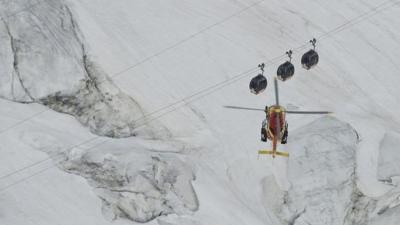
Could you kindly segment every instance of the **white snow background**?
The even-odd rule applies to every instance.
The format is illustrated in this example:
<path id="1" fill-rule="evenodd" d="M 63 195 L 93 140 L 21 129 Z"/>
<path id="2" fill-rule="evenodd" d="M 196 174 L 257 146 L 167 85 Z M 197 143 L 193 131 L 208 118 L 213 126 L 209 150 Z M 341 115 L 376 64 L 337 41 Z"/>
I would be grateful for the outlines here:
<path id="1" fill-rule="evenodd" d="M 281 1 L 275 0 L 253 1 L 207 0 L 197 1 L 175 0 L 87 0 L 83 1 L 41 0 L 1 0 L 0 8 L 0 225 L 87 225 L 91 224 L 218 225 L 275 225 L 280 224 L 303 225 L 312 224 L 397 225 L 400 220 L 399 153 L 400 139 L 400 64 L 398 60 L 400 53 L 400 2 L 377 0 L 338 1 L 316 0 Z M 222 106 L 231 105 L 263 108 L 274 103 L 272 81 L 263 95 L 255 96 L 248 91 L 248 81 L 258 73 L 257 63 L 266 62 L 266 76 L 271 82 L 278 65 L 286 60 L 282 53 L 293 48 L 296 72 L 293 78 L 280 84 L 280 101 L 288 109 L 334 111 L 332 117 L 288 115 L 289 131 L 288 145 L 278 148 L 291 154 L 289 159 L 256 156 L 257 151 L 271 146 L 258 141 L 263 112 L 230 110 Z M 317 67 L 307 71 L 300 67 L 300 56 L 311 47 L 307 41 L 316 36 L 320 61 Z"/>

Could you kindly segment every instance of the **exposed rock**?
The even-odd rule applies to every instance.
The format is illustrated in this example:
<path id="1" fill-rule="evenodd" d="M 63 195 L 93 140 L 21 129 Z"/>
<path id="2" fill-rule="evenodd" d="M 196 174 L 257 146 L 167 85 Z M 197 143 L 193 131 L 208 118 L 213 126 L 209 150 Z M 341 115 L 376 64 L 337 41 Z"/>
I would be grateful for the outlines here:
<path id="1" fill-rule="evenodd" d="M 131 98 L 118 90 L 106 76 L 94 64 L 84 57 L 84 63 L 87 73 L 90 78 L 81 82 L 78 90 L 71 93 L 65 92 L 58 92 L 47 97 L 39 100 L 42 103 L 57 111 L 74 115 L 81 123 L 90 128 L 92 132 L 100 135 L 112 137 L 124 137 L 136 135 L 137 129 L 134 128 L 145 125 L 146 119 L 138 119 L 142 113 L 138 104 Z"/>
<path id="2" fill-rule="evenodd" d="M 288 164 L 288 178 L 291 183 L 291 187 L 285 195 L 281 194 L 281 201 L 280 209 L 276 203 L 274 212 L 281 218 L 282 224 L 301 225 L 318 225 L 322 224 L 331 225 L 342 225 L 347 217 L 352 217 L 353 212 L 349 211 L 352 206 L 358 202 L 353 198 L 356 187 L 356 183 L 355 170 L 356 166 L 355 159 L 355 152 L 357 148 L 358 136 L 354 129 L 348 124 L 332 117 L 323 117 L 310 124 L 305 126 L 291 134 L 288 149 L 292 149 Z"/>
<path id="3" fill-rule="evenodd" d="M 100 135 L 112 137 L 123 137 L 134 136 L 140 131 L 148 136 L 152 134 L 142 128 L 147 122 L 141 109 L 137 102 L 119 90 L 102 70 L 91 61 L 85 46 L 84 40 L 77 24 L 74 19 L 70 9 L 62 0 L 54 1 L 40 1 L 28 10 L 22 11 L 17 14 L 3 17 L 0 24 L 0 97 L 19 102 L 27 103 L 36 102 L 41 103 L 59 112 L 70 114 L 74 116 L 84 125 L 89 127 L 92 132 Z M 5 12 L 18 11 L 18 7 L 29 6 L 30 0 L 18 0 L 17 2 L 1 1 L 0 6 Z"/>
<path id="4" fill-rule="evenodd" d="M 400 134 L 396 133 L 386 133 L 380 144 L 380 151 L 378 161 L 378 179 L 392 183 L 392 177 L 400 176 Z"/>
<path id="5" fill-rule="evenodd" d="M 195 179 L 192 169 L 185 163 L 175 157 L 161 156 L 156 156 L 151 158 L 146 154 L 133 153 L 122 157 L 132 159 L 125 164 L 124 159 L 108 154 L 102 155 L 99 159 L 99 155 L 85 155 L 81 158 L 74 159 L 70 159 L 64 162 L 62 168 L 68 171 L 85 177 L 94 188 L 96 192 L 103 202 L 103 212 L 109 220 L 113 220 L 119 218 L 125 218 L 139 222 L 147 222 L 161 215 L 176 214 L 187 214 L 197 210 L 199 205 L 197 198 L 192 186 L 191 181 Z"/>
<path id="6" fill-rule="evenodd" d="M 10 12 L 19 11 L 18 7 L 29 6 L 31 1 L 27 0 L 1 1 L 0 8 L 6 12 L 0 22 L 0 97 L 23 103 L 41 103 L 56 111 L 72 115 L 95 134 L 117 138 L 137 135 L 155 138 L 154 130 L 147 126 L 143 128 L 147 121 L 138 103 L 118 89 L 107 75 L 90 58 L 82 35 L 69 7 L 62 0 L 42 1 L 36 3 L 32 7 L 11 17 Z M 104 216 L 110 220 L 125 218 L 139 222 L 146 222 L 159 216 L 173 213 L 178 214 L 188 214 L 198 209 L 198 201 L 191 183 L 195 178 L 191 168 L 184 162 L 176 157 L 162 154 L 165 149 L 151 149 L 160 153 L 147 152 L 142 148 L 138 153 L 134 151 L 117 155 L 112 150 L 97 154 L 77 149 L 66 152 L 64 146 L 59 146 L 56 138 L 49 134 L 37 133 L 23 135 L 23 141 L 49 154 L 54 161 L 60 162 L 60 169 L 85 177 L 103 202 L 102 209 Z M 173 148 L 171 151 L 180 151 Z"/>
<path id="7" fill-rule="evenodd" d="M 33 102 L 36 100 L 47 96 L 58 91 L 68 91 L 75 90 L 77 85 L 86 78 L 84 68 L 82 65 L 82 48 L 81 43 L 77 40 L 72 18 L 68 8 L 62 0 L 52 1 L 42 1 L 34 4 L 28 0 L 18 0 L 14 1 L 0 1 L 0 7 L 3 11 L 2 21 L 0 23 L 0 52 L 2 60 L 0 60 L 0 96 L 4 98 L 21 102 Z"/>
<path id="8" fill-rule="evenodd" d="M 377 201 L 370 198 L 366 196 L 359 191 L 356 186 L 354 186 L 349 205 L 347 206 L 346 211 L 346 215 L 344 219 L 344 225 L 362 225 L 366 224 L 369 220 L 373 213 L 373 212 L 376 208 Z"/>
<path id="9" fill-rule="evenodd" d="M 281 190 L 272 177 L 268 177 L 263 184 L 265 206 L 267 210 L 271 211 L 281 219 L 282 224 L 297 225 L 317 225 L 321 224 L 332 225 L 364 225 L 395 224 L 396 218 L 400 208 L 400 189 L 397 177 L 392 177 L 394 188 L 383 196 L 375 199 L 366 196 L 357 189 L 355 167 L 356 169 L 355 153 L 359 139 L 359 135 L 351 126 L 332 117 L 324 117 L 304 127 L 292 133 L 289 149 L 293 149 L 288 165 L 288 176 L 292 187 L 286 192 Z M 393 151 L 387 151 L 386 147 L 394 147 L 393 143 L 394 139 L 390 139 L 386 135 L 380 147 L 385 147 L 381 153 L 393 153 Z M 397 167 L 391 168 L 385 168 L 392 176 Z M 391 157 L 381 157 L 386 159 L 395 158 L 392 154 Z M 394 165 L 389 162 L 388 165 Z"/>

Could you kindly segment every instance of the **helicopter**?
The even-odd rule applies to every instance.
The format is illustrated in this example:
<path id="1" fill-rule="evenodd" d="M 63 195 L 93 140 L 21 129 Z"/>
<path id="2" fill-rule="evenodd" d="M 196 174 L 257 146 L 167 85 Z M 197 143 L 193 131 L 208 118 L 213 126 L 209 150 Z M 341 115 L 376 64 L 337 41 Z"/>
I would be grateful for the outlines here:
<path id="1" fill-rule="evenodd" d="M 261 130 L 261 141 L 266 142 L 268 139 L 272 141 L 272 150 L 259 150 L 257 154 L 268 154 L 275 158 L 278 154 L 278 156 L 289 157 L 289 153 L 285 152 L 277 151 L 278 141 L 282 144 L 286 144 L 288 136 L 288 124 L 286 120 L 286 114 L 330 114 L 333 112 L 325 111 L 295 111 L 287 110 L 279 104 L 279 98 L 278 81 L 276 76 L 274 80 L 275 98 L 275 104 L 271 106 L 266 106 L 265 109 L 252 108 L 233 106 L 223 106 L 226 108 L 234 109 L 249 110 L 264 111 L 266 114 L 266 118 L 263 122 Z"/>

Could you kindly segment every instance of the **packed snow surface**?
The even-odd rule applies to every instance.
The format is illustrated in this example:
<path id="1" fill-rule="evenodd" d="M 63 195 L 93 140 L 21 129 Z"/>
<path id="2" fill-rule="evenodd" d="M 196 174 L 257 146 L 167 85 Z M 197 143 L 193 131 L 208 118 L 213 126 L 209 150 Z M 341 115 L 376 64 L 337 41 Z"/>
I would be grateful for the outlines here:
<path id="1" fill-rule="evenodd" d="M 112 225 L 144 224 L 155 225 L 244 225 L 323 225 L 395 225 L 400 219 L 400 150 L 400 88 L 399 38 L 400 32 L 399 3 L 395 1 L 369 0 L 323 1 L 300 0 L 295 2 L 274 0 L 255 1 L 205 0 L 200 1 L 152 0 L 145 1 L 119 0 L 110 1 L 102 0 L 69 1 L 59 0 L 2 0 L 0 7 L 0 225 Z M 296 72 L 292 79 L 280 83 L 280 100 L 283 106 L 291 110 L 327 110 L 335 112 L 330 116 L 288 115 L 289 131 L 288 145 L 279 145 L 279 150 L 290 152 L 290 158 L 257 157 L 257 151 L 271 146 L 258 141 L 263 112 L 230 110 L 222 106 L 229 105 L 263 108 L 274 103 L 272 81 L 262 95 L 254 96 L 248 91 L 248 81 L 257 74 L 256 65 L 266 61 L 266 76 L 271 82 L 279 63 L 286 61 L 285 56 L 269 62 L 289 49 L 293 49 Z M 299 66 L 300 56 L 312 46 L 303 45 L 313 37 L 317 38 L 317 50 L 321 56 L 318 66 L 308 71 Z"/>

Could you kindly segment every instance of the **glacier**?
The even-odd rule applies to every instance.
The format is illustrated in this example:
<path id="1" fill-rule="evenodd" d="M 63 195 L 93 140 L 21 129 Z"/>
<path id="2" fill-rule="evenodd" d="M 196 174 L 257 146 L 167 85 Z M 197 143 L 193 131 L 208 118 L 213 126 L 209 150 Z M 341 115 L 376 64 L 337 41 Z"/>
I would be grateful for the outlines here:
<path id="1" fill-rule="evenodd" d="M 210 1 L 165 1 L 91 0 L 83 1 L 45 0 L 0 1 L 0 139 L 0 223 L 8 225 L 86 224 L 107 225 L 111 224 L 188 225 L 214 224 L 285 225 L 333 224 L 358 225 L 396 224 L 399 219 L 400 178 L 398 146 L 400 134 L 399 63 L 399 4 L 394 1 L 318 1 L 302 0 L 295 3 L 286 1 Z M 278 148 L 291 154 L 290 159 L 257 157 L 257 150 L 270 147 L 259 141 L 259 127 L 264 115 L 257 112 L 234 111 L 221 107 L 228 104 L 262 108 L 273 103 L 273 91 L 270 84 L 265 93 L 257 96 L 249 94 L 248 83 L 258 70 L 247 70 L 265 61 L 267 78 L 271 80 L 276 68 L 285 58 L 269 61 L 290 48 L 294 49 L 295 76 L 280 85 L 281 101 L 289 109 L 334 111 L 333 116 L 323 117 L 289 115 L 289 143 Z M 301 54 L 307 50 L 305 43 L 312 37 L 318 37 L 319 66 L 309 71 L 303 70 L 299 62 Z M 236 79 L 232 78 L 244 71 L 250 71 Z M 222 82 L 217 88 L 207 89 Z"/>

